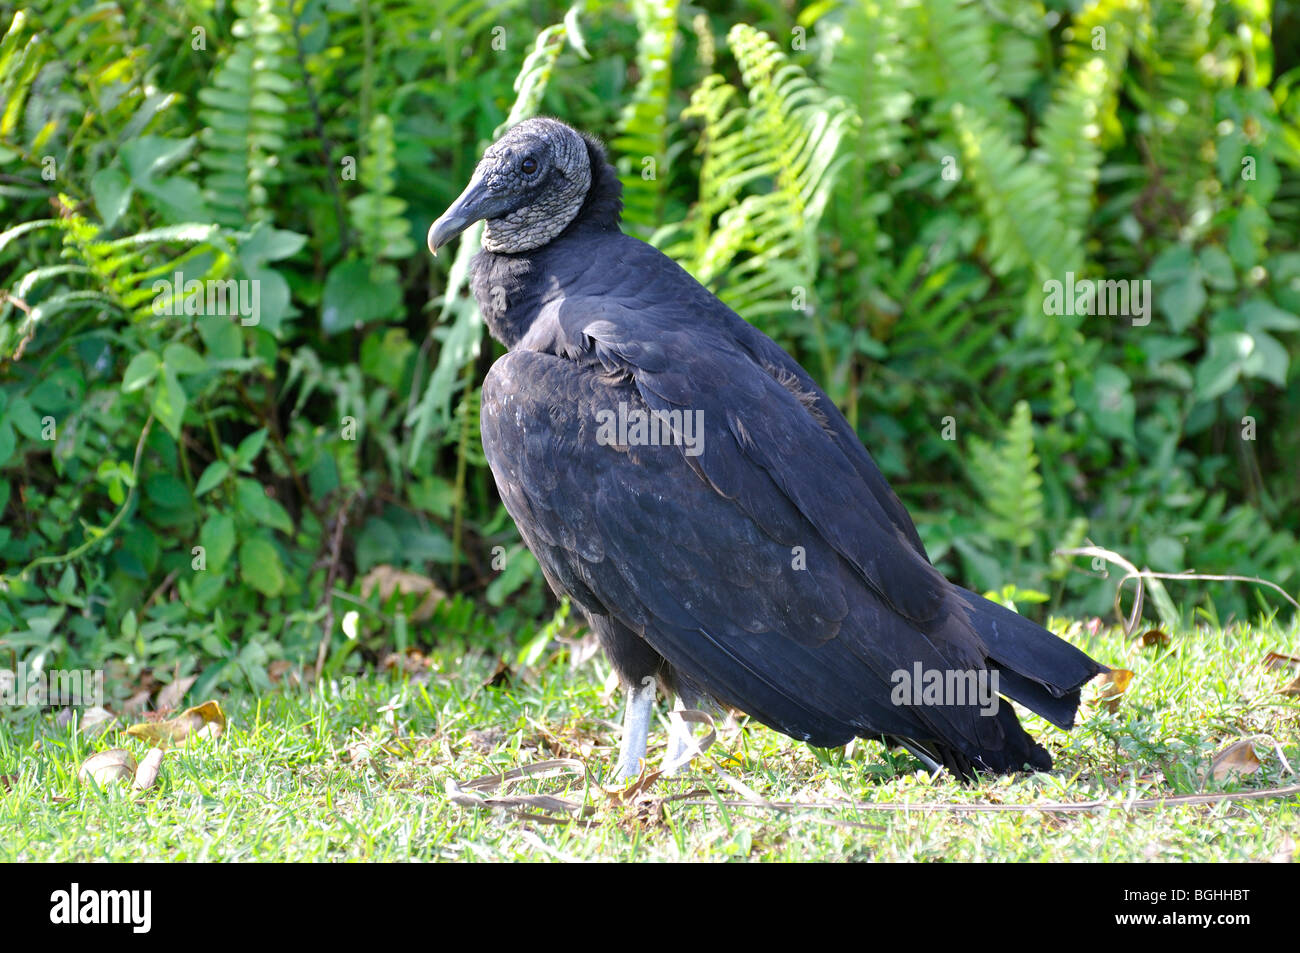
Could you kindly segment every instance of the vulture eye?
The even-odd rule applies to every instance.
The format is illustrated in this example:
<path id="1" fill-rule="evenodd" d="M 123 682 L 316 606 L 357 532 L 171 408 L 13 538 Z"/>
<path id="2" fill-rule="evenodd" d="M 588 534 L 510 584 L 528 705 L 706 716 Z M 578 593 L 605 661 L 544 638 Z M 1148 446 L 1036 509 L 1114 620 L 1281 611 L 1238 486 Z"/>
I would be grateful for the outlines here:
<path id="1" fill-rule="evenodd" d="M 537 172 L 539 165 L 536 159 L 531 156 L 527 156 L 521 161 L 520 168 L 523 173 L 530 176 Z"/>

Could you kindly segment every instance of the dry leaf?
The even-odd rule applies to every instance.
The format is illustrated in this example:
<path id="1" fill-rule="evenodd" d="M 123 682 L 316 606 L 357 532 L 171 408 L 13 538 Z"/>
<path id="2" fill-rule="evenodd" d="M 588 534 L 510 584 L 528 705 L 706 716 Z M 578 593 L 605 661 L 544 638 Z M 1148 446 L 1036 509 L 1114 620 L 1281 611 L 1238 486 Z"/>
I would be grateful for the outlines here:
<path id="1" fill-rule="evenodd" d="M 224 731 L 227 722 L 224 713 L 217 701 L 209 701 L 198 706 L 188 709 L 175 718 L 165 721 L 136 724 L 126 729 L 128 734 L 159 746 L 164 746 L 182 741 L 190 737 L 219 737 Z"/>
<path id="2" fill-rule="evenodd" d="M 1300 697 L 1300 677 L 1298 677 L 1278 692 L 1284 695 L 1294 697 Z"/>
<path id="3" fill-rule="evenodd" d="M 1152 647 L 1150 646 L 1162 647 L 1169 644 L 1171 640 L 1168 634 L 1158 629 L 1152 628 L 1143 633 L 1140 637 L 1142 647 Z"/>
<path id="4" fill-rule="evenodd" d="M 130 781 L 135 775 L 137 765 L 134 758 L 128 750 L 118 748 L 106 750 L 92 755 L 84 761 L 79 770 L 79 780 L 84 783 L 92 780 L 101 787 L 111 781 Z"/>
<path id="5" fill-rule="evenodd" d="M 158 711 L 169 712 L 178 708 L 185 694 L 197 679 L 197 675 L 192 675 L 176 679 L 168 684 L 159 692 L 156 705 Z"/>
<path id="6" fill-rule="evenodd" d="M 387 671 L 396 669 L 410 675 L 425 674 L 430 670 L 432 663 L 430 659 L 417 649 L 412 648 L 403 653 L 391 652 L 384 657 L 380 667 Z"/>
<path id="7" fill-rule="evenodd" d="M 156 782 L 164 753 L 161 748 L 151 748 L 139 764 L 135 774 L 133 785 L 134 790 L 142 791 L 150 789 Z"/>
<path id="8" fill-rule="evenodd" d="M 0 791 L 8 791 L 18 783 L 19 776 L 15 774 L 9 774 L 7 775 L 0 775 Z"/>
<path id="9" fill-rule="evenodd" d="M 1290 667 L 1300 667 L 1300 658 L 1290 655 L 1270 651 L 1265 657 L 1262 664 L 1265 669 L 1270 669 Z"/>
<path id="10" fill-rule="evenodd" d="M 411 621 L 422 621 L 431 617 L 437 605 L 446 598 L 446 593 L 431 580 L 426 577 L 385 564 L 376 566 L 361 580 L 361 598 L 368 598 L 377 588 L 382 602 L 387 602 L 396 591 L 404 595 L 416 594 L 425 596 L 409 617 Z"/>
<path id="11" fill-rule="evenodd" d="M 107 731 L 117 719 L 113 714 L 101 706 L 95 706 L 83 712 L 78 720 L 79 730 L 89 737 L 96 737 Z"/>
<path id="12" fill-rule="evenodd" d="M 1214 755 L 1211 764 L 1211 775 L 1216 780 L 1223 780 L 1233 773 L 1243 776 L 1255 773 L 1260 769 L 1261 763 L 1256 755 L 1250 739 L 1243 739 L 1229 745 Z"/>
<path id="13" fill-rule="evenodd" d="M 1101 690 L 1094 700 L 1094 704 L 1104 705 L 1110 713 L 1115 713 L 1118 709 L 1121 700 L 1133 678 L 1134 672 L 1124 669 L 1113 669 L 1097 678 L 1096 684 Z"/>
<path id="14" fill-rule="evenodd" d="M 151 698 L 151 693 L 146 690 L 141 690 L 132 695 L 122 706 L 121 712 L 124 717 L 134 717 L 145 711 Z"/>
<path id="15" fill-rule="evenodd" d="M 294 662 L 277 658 L 268 665 L 267 674 L 271 682 L 279 684 L 283 678 L 285 684 L 294 688 L 300 687 L 304 682 L 304 678 L 309 682 L 312 676 L 310 672 L 304 672 L 297 667 Z"/>

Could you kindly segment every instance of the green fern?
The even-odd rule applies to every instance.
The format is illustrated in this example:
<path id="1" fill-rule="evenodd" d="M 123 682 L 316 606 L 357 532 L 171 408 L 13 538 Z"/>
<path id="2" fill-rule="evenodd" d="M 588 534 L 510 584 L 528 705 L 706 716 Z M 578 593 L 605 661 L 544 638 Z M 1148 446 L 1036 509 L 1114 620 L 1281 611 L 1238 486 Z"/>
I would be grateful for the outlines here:
<path id="1" fill-rule="evenodd" d="M 987 515 L 985 529 L 992 536 L 1020 549 L 1030 545 L 1044 520 L 1044 500 L 1038 458 L 1034 448 L 1033 425 L 1028 402 L 1021 400 L 1016 403 L 1012 417 L 997 447 L 972 436 L 970 442 L 969 477 L 982 497 Z"/>
<path id="2" fill-rule="evenodd" d="M 1037 132 L 1039 147 L 1034 156 L 1046 166 L 1056 184 L 1061 216 L 1067 228 L 1081 230 L 1086 226 L 1092 208 L 1102 157 L 1100 143 L 1118 137 L 1117 93 L 1144 4 L 1138 0 L 1095 0 L 1077 14 L 1066 35 L 1065 63 L 1051 103 Z"/>
<path id="3" fill-rule="evenodd" d="M 392 194 L 395 187 L 394 173 L 396 168 L 393 122 L 386 114 L 378 113 L 372 120 L 367 141 L 367 152 L 359 166 L 359 181 L 365 193 L 350 200 L 348 204 L 364 256 L 373 262 L 408 258 L 416 251 L 409 235 L 409 227 L 405 216 L 406 202 Z"/>
<path id="4" fill-rule="evenodd" d="M 706 125 L 699 138 L 702 157 L 698 203 L 686 220 L 655 237 L 702 282 L 715 285 L 722 300 L 750 318 L 791 311 L 792 295 L 811 286 L 817 267 L 816 228 L 827 203 L 838 169 L 840 144 L 849 131 L 854 113 L 844 101 L 828 94 L 787 58 L 767 35 L 741 23 L 730 30 L 727 38 L 749 93 L 749 105 L 737 105 L 736 90 L 714 74 L 697 88 L 683 117 L 699 117 Z"/>
<path id="5" fill-rule="evenodd" d="M 290 136 L 284 97 L 294 88 L 285 75 L 282 60 L 285 26 L 281 0 L 235 0 L 234 7 L 242 18 L 233 26 L 237 43 L 215 73 L 211 86 L 200 91 L 198 99 L 207 107 L 200 114 L 205 125 L 201 163 L 208 170 L 205 193 L 217 221 L 231 227 L 241 227 L 267 219 L 270 214 L 268 187 L 283 180 L 279 162 Z"/>
<path id="6" fill-rule="evenodd" d="M 625 156 L 619 163 L 624 189 L 624 222 L 634 228 L 652 229 L 662 221 L 662 206 L 668 162 L 668 142 L 669 112 L 672 89 L 672 54 L 677 32 L 678 0 L 634 0 L 633 5 L 639 28 L 637 63 L 640 77 L 631 99 L 624 107 L 619 122 L 619 134 L 610 144 Z"/>

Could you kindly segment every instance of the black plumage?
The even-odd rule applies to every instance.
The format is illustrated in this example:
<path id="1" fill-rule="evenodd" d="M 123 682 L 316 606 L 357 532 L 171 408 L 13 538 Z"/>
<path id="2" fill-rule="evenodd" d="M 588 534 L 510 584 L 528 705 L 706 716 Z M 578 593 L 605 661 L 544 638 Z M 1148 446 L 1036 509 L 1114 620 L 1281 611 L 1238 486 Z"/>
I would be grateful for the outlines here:
<path id="1" fill-rule="evenodd" d="M 1072 726 L 1082 685 L 1105 668 L 1041 627 L 946 580 L 930 563 L 911 519 L 838 409 L 795 361 L 655 248 L 620 232 L 621 186 L 599 143 L 554 120 L 531 120 L 513 128 L 487 152 L 469 188 L 429 232 L 433 251 L 476 219 L 488 219 L 484 247 L 472 263 L 471 286 L 492 334 L 510 350 L 493 365 L 483 385 L 482 441 L 502 498 L 552 588 L 581 607 L 626 686 L 650 676 L 687 699 L 705 696 L 735 707 L 779 731 L 820 746 L 838 746 L 857 736 L 885 738 L 960 773 L 1051 767 L 1049 754 L 1022 729 L 1010 705 L 895 702 L 899 671 L 997 673 L 997 690 L 1062 727 Z M 610 420 L 645 419 L 657 411 L 676 424 L 656 445 L 618 433 L 610 443 Z"/>

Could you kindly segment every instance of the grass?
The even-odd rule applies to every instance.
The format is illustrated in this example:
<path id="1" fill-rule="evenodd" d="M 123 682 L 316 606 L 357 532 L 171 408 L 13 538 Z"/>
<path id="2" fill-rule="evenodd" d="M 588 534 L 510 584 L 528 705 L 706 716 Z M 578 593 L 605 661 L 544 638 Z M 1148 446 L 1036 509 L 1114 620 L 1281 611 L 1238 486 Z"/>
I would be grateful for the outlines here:
<path id="1" fill-rule="evenodd" d="M 449 650 L 431 655 L 424 675 L 365 674 L 315 692 L 300 688 L 219 698 L 230 721 L 223 737 L 191 741 L 167 751 L 157 785 L 146 791 L 77 782 L 78 766 L 94 751 L 123 746 L 140 759 L 148 746 L 114 728 L 92 739 L 43 710 L 0 709 L 0 861 L 145 860 L 781 860 L 1228 861 L 1293 859 L 1300 839 L 1300 802 L 1293 798 L 1064 814 L 1034 810 L 993 813 L 873 811 L 852 805 L 775 810 L 754 800 L 1009 805 L 1247 791 L 1297 783 L 1300 764 L 1300 701 L 1279 693 L 1300 671 L 1261 664 L 1268 651 L 1300 655 L 1297 631 L 1266 624 L 1180 630 L 1167 644 L 1145 646 L 1111 629 L 1090 634 L 1077 624 L 1056 629 L 1105 663 L 1136 673 L 1114 713 L 1103 703 L 1086 703 L 1075 731 L 1059 731 L 1034 716 L 1024 719 L 1057 759 L 1053 773 L 984 779 L 971 787 L 925 774 L 915 760 L 864 740 L 836 752 L 816 751 L 757 725 L 719 725 L 717 742 L 680 777 L 658 780 L 629 804 L 610 798 L 596 782 L 613 760 L 619 704 L 602 657 L 571 665 L 572 646 L 557 646 L 536 665 L 489 686 L 498 659 L 485 653 Z M 557 792 L 592 808 L 585 820 L 545 823 L 451 802 L 447 785 L 560 756 L 584 760 L 597 776 L 589 785 L 574 776 L 523 781 L 511 793 Z M 1208 771 L 1213 753 L 1242 737 L 1252 737 L 1261 765 L 1252 773 L 1215 780 Z"/>

